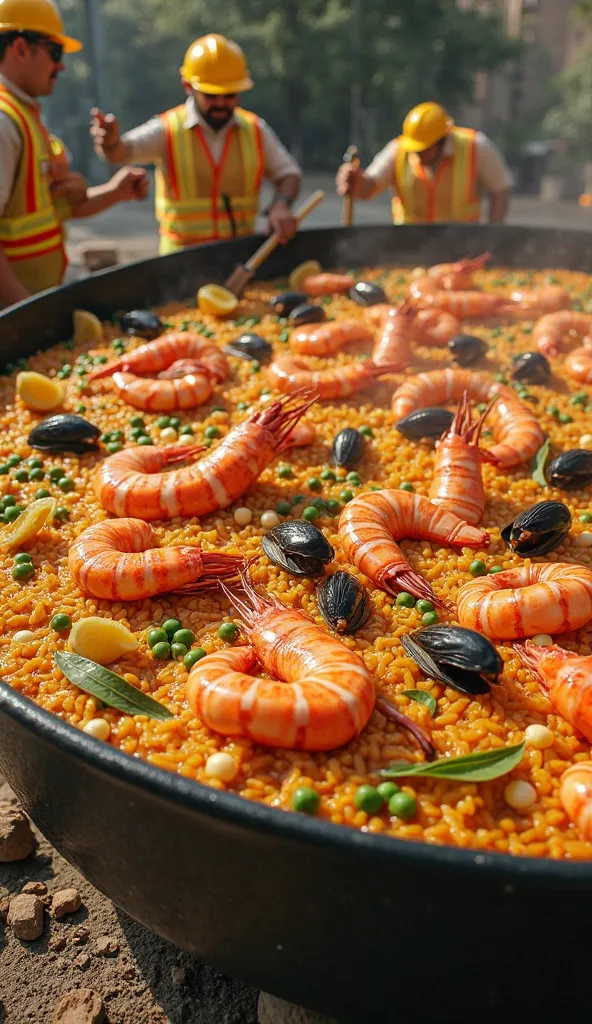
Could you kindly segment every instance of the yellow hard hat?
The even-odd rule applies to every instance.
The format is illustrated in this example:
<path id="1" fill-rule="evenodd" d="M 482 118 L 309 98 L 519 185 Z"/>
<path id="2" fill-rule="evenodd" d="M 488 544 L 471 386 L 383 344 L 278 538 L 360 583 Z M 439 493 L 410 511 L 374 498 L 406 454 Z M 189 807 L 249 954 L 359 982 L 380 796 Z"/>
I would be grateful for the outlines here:
<path id="1" fill-rule="evenodd" d="M 429 148 L 450 132 L 454 125 L 454 121 L 440 104 L 432 102 L 424 102 L 413 108 L 406 117 L 403 126 L 403 132 L 399 142 L 405 150 L 412 152 L 420 152 Z"/>
<path id="2" fill-rule="evenodd" d="M 195 89 L 210 94 L 223 94 L 243 92 L 253 87 L 243 51 L 238 45 L 219 34 L 209 34 L 193 42 L 186 53 L 183 65 L 180 70 L 182 78 Z"/>
<path id="3" fill-rule="evenodd" d="M 41 34 L 62 45 L 65 53 L 73 53 L 82 49 L 83 43 L 64 34 L 64 24 L 57 6 L 50 0 L 0 0 L 0 33 L 13 32 L 32 32 Z"/>

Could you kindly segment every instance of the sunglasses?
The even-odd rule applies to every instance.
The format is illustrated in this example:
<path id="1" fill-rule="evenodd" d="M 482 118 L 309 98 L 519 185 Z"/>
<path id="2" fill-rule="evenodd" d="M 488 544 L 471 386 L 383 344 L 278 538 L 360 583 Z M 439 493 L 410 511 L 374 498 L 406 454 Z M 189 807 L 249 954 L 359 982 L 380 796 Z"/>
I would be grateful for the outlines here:
<path id="1" fill-rule="evenodd" d="M 52 61 L 57 64 L 62 62 L 64 48 L 62 44 L 43 36 L 38 36 L 32 33 L 23 33 L 23 38 L 29 43 L 33 45 L 40 45 L 44 47 L 48 53 Z"/>

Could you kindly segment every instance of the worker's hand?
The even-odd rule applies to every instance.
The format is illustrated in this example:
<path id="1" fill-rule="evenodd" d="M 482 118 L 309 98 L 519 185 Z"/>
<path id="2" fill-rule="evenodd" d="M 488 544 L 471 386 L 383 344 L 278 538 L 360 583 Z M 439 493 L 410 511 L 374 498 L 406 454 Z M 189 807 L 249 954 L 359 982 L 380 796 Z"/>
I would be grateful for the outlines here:
<path id="1" fill-rule="evenodd" d="M 337 173 L 336 178 L 337 193 L 339 196 L 352 195 L 356 194 L 357 187 L 361 182 L 363 178 L 363 172 L 361 168 L 351 163 L 343 163 L 340 167 Z"/>
<path id="2" fill-rule="evenodd" d="M 97 151 L 106 153 L 115 148 L 118 144 L 120 140 L 120 132 L 117 118 L 112 114 L 106 114 L 98 108 L 92 108 L 90 112 L 91 116 L 90 133 Z"/>
<path id="3" fill-rule="evenodd" d="M 269 212 L 268 221 L 269 233 L 276 232 L 279 234 L 281 244 L 286 244 L 295 234 L 298 226 L 298 222 L 289 207 L 284 201 L 280 200 L 273 204 Z"/>
<path id="4" fill-rule="evenodd" d="M 54 198 L 64 198 L 71 207 L 75 207 L 86 199 L 87 195 L 87 184 L 83 175 L 77 172 L 69 171 L 61 176 L 60 180 L 53 182 L 51 186 L 51 193 Z"/>
<path id="5" fill-rule="evenodd" d="M 141 168 L 128 166 L 122 168 L 114 174 L 109 183 L 112 188 L 118 202 L 134 200 L 141 200 L 147 197 L 149 189 L 149 184 L 148 177 L 145 170 Z"/>

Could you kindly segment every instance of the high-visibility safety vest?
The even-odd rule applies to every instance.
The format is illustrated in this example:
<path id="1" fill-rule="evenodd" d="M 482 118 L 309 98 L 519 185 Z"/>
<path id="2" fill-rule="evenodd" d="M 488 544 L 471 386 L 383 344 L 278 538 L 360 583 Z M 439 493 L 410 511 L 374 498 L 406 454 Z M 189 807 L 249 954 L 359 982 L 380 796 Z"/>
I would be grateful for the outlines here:
<path id="1" fill-rule="evenodd" d="M 254 233 L 264 166 L 262 136 L 259 118 L 251 112 L 237 107 L 234 112 L 235 122 L 227 133 L 223 152 L 219 165 L 214 163 L 201 126 L 186 128 L 187 108 L 183 105 L 161 114 L 166 136 L 166 155 L 162 165 L 156 169 L 156 199 L 155 210 L 161 233 L 160 252 L 165 253 L 187 246 Z"/>
<path id="2" fill-rule="evenodd" d="M 453 155 L 442 157 L 432 177 L 428 174 L 417 153 L 408 152 L 398 145 L 395 155 L 395 182 L 397 194 L 392 203 L 393 218 L 394 224 L 411 223 L 429 223 L 447 221 L 479 221 L 481 204 L 477 183 L 477 157 L 476 134 L 474 130 L 455 127 L 451 132 L 454 149 Z"/>
<path id="3" fill-rule="evenodd" d="M 22 157 L 19 163 L 12 192 L 0 219 L 0 242 L 15 274 L 25 287 L 32 293 L 60 284 L 67 265 L 62 219 L 67 213 L 67 205 L 58 205 L 53 201 L 50 190 L 52 163 L 54 152 L 52 146 L 63 145 L 56 138 L 52 140 L 34 108 L 20 100 L 0 83 L 0 111 L 9 116 L 18 129 L 22 140 Z"/>

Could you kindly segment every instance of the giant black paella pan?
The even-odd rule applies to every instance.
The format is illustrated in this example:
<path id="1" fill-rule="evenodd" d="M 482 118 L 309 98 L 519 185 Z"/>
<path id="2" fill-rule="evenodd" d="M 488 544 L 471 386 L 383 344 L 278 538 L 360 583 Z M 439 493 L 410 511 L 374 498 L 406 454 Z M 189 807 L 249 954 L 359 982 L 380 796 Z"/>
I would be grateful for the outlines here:
<path id="1" fill-rule="evenodd" d="M 161 935 L 217 967 L 257 987 L 344 1020 L 426 1022 L 497 1021 L 502 1013 L 545 1021 L 589 1012 L 587 924 L 592 906 L 592 864 L 521 858 L 393 840 L 274 810 L 181 778 L 129 757 L 77 731 L 0 682 L 0 767 L 36 824 L 59 851 L 120 907 Z M 592 238 L 585 233 L 503 227 L 434 226 L 306 231 L 265 265 L 265 277 L 283 276 L 301 260 L 315 256 L 327 267 L 381 264 L 433 264 L 490 249 L 495 264 L 592 270 Z M 73 309 L 87 308 L 106 318 L 116 311 L 187 299 L 202 283 L 222 279 L 254 250 L 253 239 L 202 247 L 126 266 L 43 294 L 0 315 L 0 363 L 48 346 L 69 335 Z"/>

